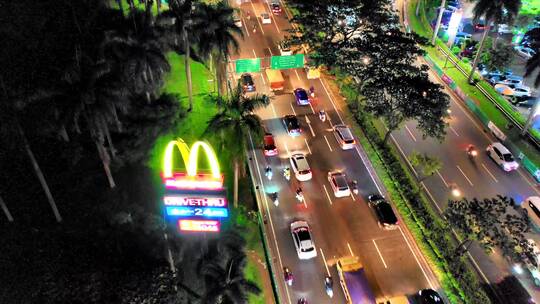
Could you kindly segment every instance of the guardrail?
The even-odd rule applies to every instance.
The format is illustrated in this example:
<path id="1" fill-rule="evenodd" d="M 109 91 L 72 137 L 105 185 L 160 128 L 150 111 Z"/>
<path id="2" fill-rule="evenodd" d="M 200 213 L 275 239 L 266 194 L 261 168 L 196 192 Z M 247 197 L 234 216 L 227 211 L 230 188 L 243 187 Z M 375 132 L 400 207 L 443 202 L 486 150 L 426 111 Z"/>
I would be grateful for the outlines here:
<path id="1" fill-rule="evenodd" d="M 475 102 L 464 93 L 449 76 L 445 74 L 443 70 L 426 54 L 424 57 L 428 64 L 436 73 L 452 90 L 455 94 L 459 96 L 467 107 L 480 121 L 485 128 L 491 131 L 491 133 L 508 147 L 512 152 L 520 161 L 523 167 L 534 177 L 536 181 L 540 183 L 540 170 L 515 144 L 508 140 L 506 135 L 491 122 L 486 114 L 477 106 Z M 491 101 L 504 113 L 506 112 L 498 105 L 496 101 Z M 455 64 L 455 65 L 460 71 L 465 72 L 459 65 Z M 519 124 L 512 119 L 511 121 L 515 124 L 519 126 Z M 492 99 L 492 98 L 486 91 L 485 95 Z M 481 88 L 480 91 L 484 90 L 477 83 L 476 86 Z M 446 54 L 444 50 L 440 50 Z M 449 60 L 453 60 L 451 57 Z"/>

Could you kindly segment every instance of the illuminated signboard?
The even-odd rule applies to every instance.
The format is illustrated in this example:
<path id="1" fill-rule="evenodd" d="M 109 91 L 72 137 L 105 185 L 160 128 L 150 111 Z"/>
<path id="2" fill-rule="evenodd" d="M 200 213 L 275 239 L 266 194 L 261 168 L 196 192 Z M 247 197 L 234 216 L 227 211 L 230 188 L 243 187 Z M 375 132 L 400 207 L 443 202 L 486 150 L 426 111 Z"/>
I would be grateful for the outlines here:
<path id="1" fill-rule="evenodd" d="M 216 220 L 198 220 L 184 219 L 178 220 L 178 224 L 180 231 L 184 231 L 205 232 L 220 232 L 220 222 Z"/>
<path id="2" fill-rule="evenodd" d="M 176 189 L 223 189 L 223 177 L 221 174 L 218 161 L 215 152 L 207 143 L 200 141 L 195 142 L 190 150 L 188 146 L 182 139 L 178 139 L 169 142 L 166 148 L 163 163 L 163 178 L 166 187 Z M 202 148 L 210 165 L 211 174 L 197 174 L 198 154 L 200 148 Z M 173 152 L 175 147 L 180 151 L 181 157 L 186 167 L 187 173 L 173 173 Z"/>
<path id="3" fill-rule="evenodd" d="M 190 207 L 166 206 L 166 211 L 167 215 L 172 216 L 192 217 L 197 216 L 212 218 L 224 218 L 228 217 L 228 208 L 199 207 L 194 208 Z"/>
<path id="4" fill-rule="evenodd" d="M 462 12 L 461 10 L 457 10 L 452 14 L 448 25 L 447 34 L 449 35 L 448 44 L 448 45 L 452 45 L 454 43 L 456 35 L 457 34 L 462 17 Z"/>
<path id="5" fill-rule="evenodd" d="M 209 197 L 205 198 L 190 197 L 174 196 L 164 196 L 164 204 L 167 206 L 184 206 L 207 207 L 226 207 L 227 203 L 226 199 L 222 197 L 217 197 L 213 198 Z"/>

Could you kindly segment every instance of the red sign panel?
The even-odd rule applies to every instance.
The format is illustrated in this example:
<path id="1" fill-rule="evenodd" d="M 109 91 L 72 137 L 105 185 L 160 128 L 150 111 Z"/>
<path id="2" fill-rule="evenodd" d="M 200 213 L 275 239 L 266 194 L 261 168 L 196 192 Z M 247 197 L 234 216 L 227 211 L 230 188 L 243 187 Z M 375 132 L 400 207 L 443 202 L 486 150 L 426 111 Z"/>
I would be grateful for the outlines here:
<path id="1" fill-rule="evenodd" d="M 182 219 L 178 221 L 178 223 L 180 231 L 185 231 L 206 232 L 219 232 L 220 230 L 220 222 L 215 220 L 194 220 Z"/>

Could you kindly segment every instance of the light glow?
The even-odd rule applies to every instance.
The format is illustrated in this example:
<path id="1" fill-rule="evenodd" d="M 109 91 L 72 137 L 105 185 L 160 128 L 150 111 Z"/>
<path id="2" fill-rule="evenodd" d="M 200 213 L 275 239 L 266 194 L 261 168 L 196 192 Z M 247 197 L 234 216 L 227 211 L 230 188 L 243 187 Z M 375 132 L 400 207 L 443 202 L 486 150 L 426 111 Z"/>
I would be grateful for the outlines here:
<path id="1" fill-rule="evenodd" d="M 187 216 L 189 217 L 196 216 L 212 218 L 224 218 L 228 217 L 228 208 L 197 207 L 195 208 L 191 207 L 187 207 L 167 206 L 166 211 L 167 215 L 172 216 Z"/>
<path id="2" fill-rule="evenodd" d="M 183 196 L 164 196 L 164 204 L 167 206 L 183 206 L 194 207 L 192 206 L 199 207 L 227 207 L 227 202 L 224 197 L 206 198 L 202 198 Z"/>
<path id="3" fill-rule="evenodd" d="M 179 229 L 182 231 L 209 232 L 219 232 L 220 230 L 220 222 L 216 220 L 194 220 L 182 219 L 178 221 Z"/>
<path id="4" fill-rule="evenodd" d="M 452 37 L 453 36 L 455 36 L 458 30 L 459 26 L 461 22 L 462 16 L 462 12 L 461 10 L 457 10 L 452 14 L 448 25 L 447 34 Z"/>

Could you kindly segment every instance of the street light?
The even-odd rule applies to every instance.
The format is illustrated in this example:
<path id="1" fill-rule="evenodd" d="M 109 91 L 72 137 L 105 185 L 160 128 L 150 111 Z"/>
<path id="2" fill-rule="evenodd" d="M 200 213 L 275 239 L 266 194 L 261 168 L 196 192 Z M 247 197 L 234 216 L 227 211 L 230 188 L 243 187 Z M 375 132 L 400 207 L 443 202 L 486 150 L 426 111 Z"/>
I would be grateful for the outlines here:
<path id="1" fill-rule="evenodd" d="M 362 61 L 364 65 L 368 65 L 370 62 L 370 58 L 366 56 L 362 59 Z"/>

